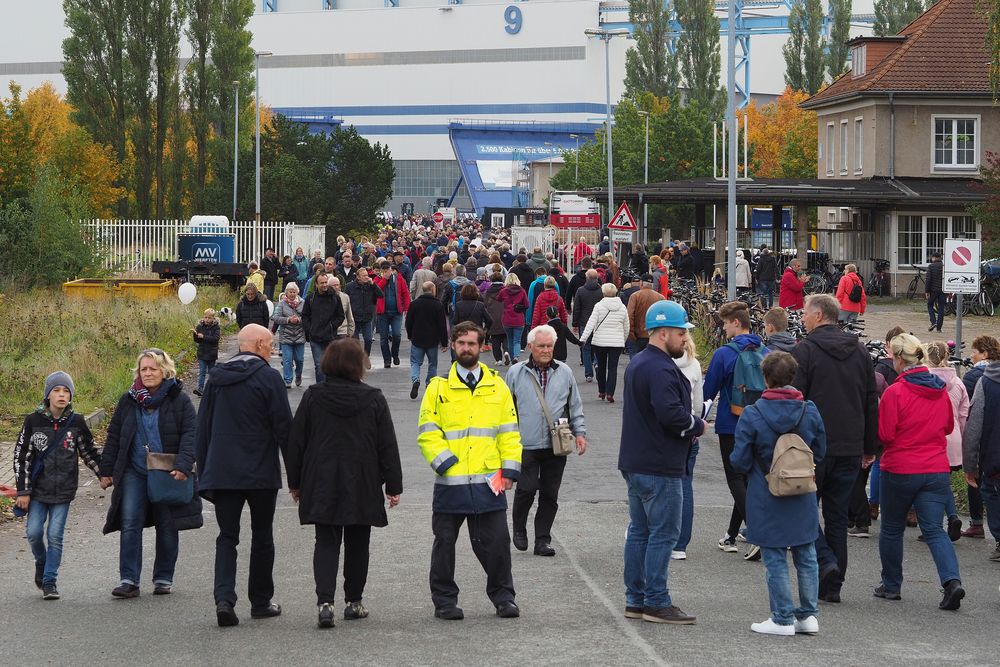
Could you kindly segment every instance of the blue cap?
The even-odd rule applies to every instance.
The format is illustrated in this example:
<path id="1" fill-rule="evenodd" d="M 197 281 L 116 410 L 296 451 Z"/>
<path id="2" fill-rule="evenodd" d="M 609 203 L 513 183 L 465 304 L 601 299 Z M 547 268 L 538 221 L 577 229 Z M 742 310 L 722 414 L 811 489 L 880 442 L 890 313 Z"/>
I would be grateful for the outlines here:
<path id="1" fill-rule="evenodd" d="M 647 311 L 645 321 L 645 328 L 650 332 L 658 328 L 668 327 L 672 328 L 691 329 L 695 326 L 688 322 L 687 314 L 681 305 L 676 302 L 668 300 L 661 300 L 651 305 Z"/>

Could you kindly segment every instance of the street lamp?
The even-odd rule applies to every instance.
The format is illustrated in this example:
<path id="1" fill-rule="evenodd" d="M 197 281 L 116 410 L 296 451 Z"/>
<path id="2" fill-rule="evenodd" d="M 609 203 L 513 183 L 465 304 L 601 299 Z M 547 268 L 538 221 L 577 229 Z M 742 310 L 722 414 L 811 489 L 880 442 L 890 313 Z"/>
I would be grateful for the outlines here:
<path id="1" fill-rule="evenodd" d="M 611 90 L 610 81 L 610 65 L 609 44 L 612 38 L 619 36 L 628 37 L 628 30 L 624 29 L 609 30 L 605 29 L 585 29 L 584 34 L 588 37 L 596 38 L 605 42 L 606 101 L 607 137 L 607 168 L 608 190 L 608 223 L 614 212 L 613 185 L 612 134 Z"/>
<path id="2" fill-rule="evenodd" d="M 648 171 L 649 145 L 649 123 L 650 113 L 645 111 L 639 111 L 638 114 L 645 119 L 645 147 L 644 170 L 644 183 L 648 185 L 649 179 Z M 642 242 L 646 243 L 648 234 L 648 204 L 643 203 L 643 227 Z"/>
<path id="3" fill-rule="evenodd" d="M 569 137 L 576 140 L 575 167 L 575 172 L 574 187 L 579 188 L 578 182 L 579 160 L 579 134 L 570 134 Z"/>
<path id="4" fill-rule="evenodd" d="M 727 124 L 729 135 L 728 156 L 727 207 L 727 221 L 728 257 L 727 266 L 728 298 L 734 301 L 736 297 L 736 188 L 737 166 L 737 133 L 735 99 L 736 92 L 735 88 L 736 14 L 736 0 L 728 0 L 727 58 Z M 716 256 L 721 251 L 717 247 Z"/>
<path id="5" fill-rule="evenodd" d="M 232 81 L 235 90 L 234 101 L 234 164 L 233 187 L 233 214 L 232 221 L 235 222 L 237 213 L 237 194 L 238 172 L 238 154 L 239 110 L 239 81 Z"/>
<path id="6" fill-rule="evenodd" d="M 260 229 L 261 215 L 260 192 L 260 115 L 259 92 L 259 80 L 260 58 L 271 56 L 273 52 L 267 51 L 255 52 L 255 68 L 256 142 L 255 175 L 255 219 L 254 242 L 254 257 L 258 257 L 260 250 Z"/>

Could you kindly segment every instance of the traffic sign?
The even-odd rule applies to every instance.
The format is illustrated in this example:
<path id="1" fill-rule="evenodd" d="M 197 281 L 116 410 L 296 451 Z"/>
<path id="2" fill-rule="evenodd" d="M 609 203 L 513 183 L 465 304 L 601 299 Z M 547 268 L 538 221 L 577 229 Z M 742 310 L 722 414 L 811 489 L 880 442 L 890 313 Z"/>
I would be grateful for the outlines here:
<path id="1" fill-rule="evenodd" d="M 980 290 L 980 275 L 981 241 L 977 239 L 944 239 L 944 252 L 943 291 L 947 293 L 977 294 Z"/>
<path id="2" fill-rule="evenodd" d="M 623 201 L 609 223 L 608 230 L 622 230 L 630 232 L 634 232 L 638 229 L 634 218 L 628 207 L 627 202 Z"/>
<path id="3" fill-rule="evenodd" d="M 615 242 L 632 243 L 634 241 L 633 232 L 619 229 L 610 229 L 610 239 Z"/>
<path id="4" fill-rule="evenodd" d="M 439 224 L 443 223 L 445 216 L 441 211 L 437 211 L 431 216 L 435 224 Z"/>

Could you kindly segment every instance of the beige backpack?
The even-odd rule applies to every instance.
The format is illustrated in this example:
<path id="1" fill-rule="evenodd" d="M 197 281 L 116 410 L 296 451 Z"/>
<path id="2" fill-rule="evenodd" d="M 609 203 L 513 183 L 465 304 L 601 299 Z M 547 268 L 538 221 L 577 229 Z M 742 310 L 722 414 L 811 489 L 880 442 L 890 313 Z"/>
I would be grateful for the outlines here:
<path id="1" fill-rule="evenodd" d="M 781 433 L 776 442 L 772 457 L 770 469 L 765 475 L 770 493 L 775 496 L 781 497 L 802 495 L 818 491 L 815 480 L 815 464 L 812 450 L 799 434 L 798 430 L 808 404 L 804 404 L 799 418 L 791 432 Z"/>

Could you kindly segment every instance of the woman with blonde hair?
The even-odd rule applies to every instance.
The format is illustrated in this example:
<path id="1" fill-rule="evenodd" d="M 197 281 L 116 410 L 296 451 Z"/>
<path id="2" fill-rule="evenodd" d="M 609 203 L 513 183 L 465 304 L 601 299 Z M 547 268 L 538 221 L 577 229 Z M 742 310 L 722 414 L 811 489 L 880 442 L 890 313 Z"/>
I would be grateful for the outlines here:
<path id="1" fill-rule="evenodd" d="M 962 444 L 964 432 L 970 409 L 970 399 L 962 380 L 958 377 L 955 367 L 949 363 L 950 352 L 946 343 L 939 341 L 927 343 L 924 347 L 930 373 L 944 381 L 951 404 L 955 423 L 952 431 L 947 434 L 947 456 L 952 471 L 961 470 L 963 455 Z M 953 542 L 961 538 L 962 523 L 958 515 L 953 493 L 949 498 L 947 514 L 948 519 L 947 530 L 949 537 Z"/>
<path id="2" fill-rule="evenodd" d="M 697 437 L 692 443 L 689 451 L 685 476 L 682 483 L 683 498 L 681 528 L 680 536 L 670 556 L 674 560 L 686 560 L 686 548 L 691 539 L 694 513 L 693 492 L 693 470 L 699 450 L 699 443 Z M 687 335 L 685 343 L 685 352 L 681 358 L 674 361 L 688 380 L 691 388 L 692 414 L 697 419 L 702 419 L 704 378 L 693 336 Z"/>
<path id="3" fill-rule="evenodd" d="M 200 497 L 195 492 L 187 503 L 175 505 L 150 502 L 147 489 L 147 452 L 176 455 L 170 475 L 177 482 L 184 482 L 193 474 L 196 415 L 193 405 L 176 376 L 175 364 L 166 352 L 155 347 L 141 351 L 137 360 L 134 384 L 119 400 L 109 427 L 100 465 L 101 488 L 114 487 L 103 533 L 121 531 L 119 559 L 120 583 L 111 593 L 116 598 L 134 598 L 139 596 L 142 564 L 142 533 L 145 526 L 156 526 L 156 545 L 152 579 L 155 595 L 169 594 L 172 590 L 175 568 L 179 547 L 179 530 L 195 529 L 203 525 Z"/>
<path id="4" fill-rule="evenodd" d="M 617 380 L 618 361 L 624 349 L 630 330 L 628 314 L 625 305 L 617 295 L 617 288 L 612 283 L 606 283 L 601 286 L 603 298 L 595 306 L 587 323 L 579 338 L 583 341 L 589 341 L 596 359 L 599 399 L 613 403 Z"/>
<path id="5" fill-rule="evenodd" d="M 903 544 L 908 508 L 915 508 L 919 525 L 936 566 L 944 594 L 939 609 L 956 610 L 965 594 L 961 584 L 958 562 L 954 547 L 941 527 L 951 495 L 950 468 L 947 453 L 947 436 L 954 429 L 955 421 L 945 382 L 930 372 L 925 364 L 926 356 L 919 339 L 904 332 L 890 341 L 894 368 L 899 374 L 895 382 L 886 389 L 880 400 L 878 434 L 884 446 L 880 464 L 880 492 L 882 523 L 879 539 L 882 583 L 873 591 L 875 597 L 891 600 L 901 600 Z"/>

